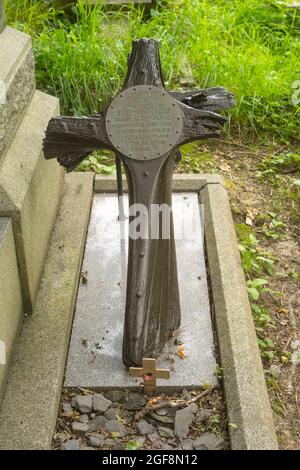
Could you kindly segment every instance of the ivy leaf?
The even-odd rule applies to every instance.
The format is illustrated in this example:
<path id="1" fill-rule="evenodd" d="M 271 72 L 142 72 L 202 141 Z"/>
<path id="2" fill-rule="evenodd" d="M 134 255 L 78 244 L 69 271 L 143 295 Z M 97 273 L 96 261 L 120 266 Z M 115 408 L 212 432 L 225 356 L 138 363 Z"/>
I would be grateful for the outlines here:
<path id="1" fill-rule="evenodd" d="M 256 278 L 258 279 L 254 279 L 251 284 L 252 284 L 252 286 L 256 288 L 257 287 L 264 285 L 268 283 L 268 281 L 264 279 L 262 279 Z"/>
<path id="2" fill-rule="evenodd" d="M 140 444 L 136 442 L 132 441 L 129 441 L 126 445 L 125 450 L 137 450 L 140 446 Z"/>
<path id="3" fill-rule="evenodd" d="M 257 289 L 253 287 L 249 287 L 247 288 L 248 292 L 253 299 L 254 300 L 258 300 L 258 299 L 260 295 Z"/>

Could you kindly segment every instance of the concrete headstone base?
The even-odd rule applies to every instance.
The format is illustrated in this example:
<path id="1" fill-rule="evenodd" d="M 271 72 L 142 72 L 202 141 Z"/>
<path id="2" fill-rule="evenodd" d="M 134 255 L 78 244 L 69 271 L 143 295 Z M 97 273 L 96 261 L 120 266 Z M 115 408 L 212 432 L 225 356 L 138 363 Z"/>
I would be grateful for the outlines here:
<path id="1" fill-rule="evenodd" d="M 7 26 L 0 35 L 0 201 L 0 216 L 8 216 L 12 218 L 25 313 L 31 313 L 38 288 L 57 210 L 62 191 L 64 172 L 57 162 L 45 162 L 42 151 L 42 142 L 48 122 L 52 117 L 59 114 L 59 104 L 58 99 L 35 90 L 35 73 L 34 60 L 30 36 Z"/>
<path id="2" fill-rule="evenodd" d="M 7 375 L 10 367 L 13 350 L 16 339 L 18 335 L 23 316 L 22 296 L 17 263 L 12 224 L 11 218 L 0 218 L 0 287 L 1 291 L 0 300 L 0 403 L 5 388 Z"/>
<path id="3" fill-rule="evenodd" d="M 56 161 L 47 162 L 43 157 L 42 148 L 42 141 L 47 124 L 50 118 L 59 113 L 58 100 L 41 92 L 36 91 L 27 109 L 22 122 L 9 148 L 0 163 L 0 216 L 9 216 L 13 218 L 14 233 L 24 301 L 24 307 L 25 313 L 31 313 L 38 288 L 46 257 L 59 202 L 61 197 L 64 178 L 64 171 Z"/>
<path id="4" fill-rule="evenodd" d="M 33 315 L 26 317 L 17 344 L 14 360 L 9 374 L 9 378 L 0 413 L 0 449 L 45 449 L 50 448 L 56 421 L 67 353 L 84 246 L 93 188 L 93 177 L 92 173 L 82 174 L 75 173 L 67 176 L 63 197 L 55 224 L 52 240 L 34 310 Z"/>

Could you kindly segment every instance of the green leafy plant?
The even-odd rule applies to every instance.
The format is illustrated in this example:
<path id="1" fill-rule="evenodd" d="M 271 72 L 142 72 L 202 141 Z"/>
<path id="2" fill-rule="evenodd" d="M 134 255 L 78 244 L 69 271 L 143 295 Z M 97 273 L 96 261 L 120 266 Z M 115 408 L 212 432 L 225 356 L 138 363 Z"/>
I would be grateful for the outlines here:
<path id="1" fill-rule="evenodd" d="M 273 325 L 273 321 L 269 313 L 267 308 L 263 306 L 253 302 L 251 302 L 251 305 L 252 311 L 256 326 L 256 330 L 261 333 L 265 327 L 269 327 Z"/>
<path id="2" fill-rule="evenodd" d="M 259 241 L 254 235 L 255 234 L 250 233 L 248 237 L 244 240 L 242 244 L 239 244 L 239 249 L 241 254 L 243 267 L 248 276 L 251 272 L 259 275 L 265 272 L 272 275 L 274 271 L 275 259 L 269 252 L 262 250 L 258 249 Z"/>
<path id="3" fill-rule="evenodd" d="M 273 341 L 269 338 L 263 338 L 265 339 L 258 338 L 258 343 L 260 347 L 261 351 L 261 356 L 270 360 L 273 360 L 274 358 L 274 345 Z"/>
<path id="4" fill-rule="evenodd" d="M 279 174 L 300 174 L 300 153 L 281 153 L 283 154 L 273 155 L 264 159 L 258 166 L 259 170 L 256 175 L 260 178 L 264 178 L 269 180 L 272 182 L 276 181 Z M 297 187 L 297 179 L 296 182 Z"/>
<path id="5" fill-rule="evenodd" d="M 104 154 L 99 152 L 95 152 L 95 153 L 84 160 L 76 169 L 76 171 L 94 171 L 95 173 L 110 174 L 114 174 L 115 170 L 114 157 L 112 156 L 108 156 Z"/>
<path id="6" fill-rule="evenodd" d="M 218 379 L 221 379 L 223 376 L 223 368 L 221 367 L 217 364 L 215 369 L 215 373 Z"/>
<path id="7" fill-rule="evenodd" d="M 262 287 L 268 283 L 268 280 L 256 278 L 252 280 L 250 278 L 247 282 L 247 289 L 250 296 L 254 301 L 258 300 L 261 294 L 264 290 Z"/>
<path id="8" fill-rule="evenodd" d="M 279 294 L 268 287 L 268 280 L 264 278 L 255 276 L 264 274 L 273 275 L 274 273 L 275 258 L 270 253 L 260 249 L 258 240 L 252 232 L 248 235 L 244 236 L 243 240 L 239 247 L 242 259 L 243 267 L 247 277 L 246 283 L 254 320 L 258 337 L 258 342 L 262 357 L 270 361 L 274 360 L 274 345 L 271 339 L 264 337 L 264 332 L 267 327 L 273 327 L 274 325 L 267 308 L 260 302 L 262 294 L 268 294 L 275 295 Z M 241 231 L 239 227 L 239 233 Z M 245 231 L 242 232 L 245 235 Z"/>
<path id="9" fill-rule="evenodd" d="M 220 430 L 220 417 L 217 415 L 212 415 L 209 419 L 208 426 L 209 430 L 216 434 L 219 434 Z"/>
<path id="10" fill-rule="evenodd" d="M 267 220 L 260 231 L 267 237 L 275 240 L 279 239 L 283 239 L 287 236 L 284 232 L 286 225 L 281 219 L 279 215 L 274 212 L 270 211 L 269 211 L 267 215 Z"/>
<path id="11" fill-rule="evenodd" d="M 137 442 L 133 441 L 128 441 L 126 445 L 125 450 L 130 450 L 130 451 L 134 450 L 138 450 L 141 446 L 141 444 Z"/>

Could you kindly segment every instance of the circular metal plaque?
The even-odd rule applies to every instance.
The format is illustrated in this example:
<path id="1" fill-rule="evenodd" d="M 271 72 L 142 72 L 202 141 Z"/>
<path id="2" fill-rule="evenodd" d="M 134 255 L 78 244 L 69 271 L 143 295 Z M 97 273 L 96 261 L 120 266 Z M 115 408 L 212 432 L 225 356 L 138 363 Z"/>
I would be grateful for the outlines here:
<path id="1" fill-rule="evenodd" d="M 140 85 L 126 89 L 120 93 L 112 102 L 108 109 L 106 120 L 106 129 L 110 140 L 114 147 L 122 154 L 128 157 L 139 160 L 149 160 L 157 158 L 169 152 L 176 143 L 181 133 L 183 121 L 181 110 L 177 102 L 164 90 L 157 87 L 145 85 Z"/>

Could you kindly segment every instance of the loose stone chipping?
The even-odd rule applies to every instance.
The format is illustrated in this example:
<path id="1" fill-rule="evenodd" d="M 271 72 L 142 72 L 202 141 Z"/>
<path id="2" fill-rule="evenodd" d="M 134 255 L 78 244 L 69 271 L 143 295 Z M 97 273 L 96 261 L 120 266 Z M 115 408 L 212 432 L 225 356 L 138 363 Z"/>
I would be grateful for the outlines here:
<path id="1" fill-rule="evenodd" d="M 116 420 L 110 420 L 105 423 L 104 428 L 107 431 L 112 434 L 117 434 L 119 438 L 120 437 L 124 437 L 126 434 L 126 429 L 125 427 L 120 421 Z"/>
<path id="2" fill-rule="evenodd" d="M 180 445 L 180 449 L 185 450 L 193 450 L 194 448 L 194 441 L 190 439 L 185 439 L 187 440 L 182 441 Z"/>
<path id="3" fill-rule="evenodd" d="M 97 416 L 90 421 L 89 422 L 88 431 L 101 431 L 107 421 L 107 419 L 103 416 Z"/>
<path id="4" fill-rule="evenodd" d="M 224 440 L 221 438 L 212 433 L 206 432 L 203 435 L 196 439 L 194 443 L 194 449 L 199 450 L 220 450 L 222 449 L 224 444 Z"/>
<path id="5" fill-rule="evenodd" d="M 138 410 L 144 406 L 146 402 L 145 398 L 143 396 L 136 393 L 131 393 L 133 394 L 130 394 L 126 402 L 125 407 L 128 410 Z"/>
<path id="6" fill-rule="evenodd" d="M 116 418 L 121 417 L 122 413 L 120 409 L 118 408 L 110 408 L 104 413 L 104 417 L 109 420 L 118 419 Z"/>
<path id="7" fill-rule="evenodd" d="M 153 433 L 154 429 L 154 426 L 146 421 L 142 420 L 143 421 L 138 422 L 136 426 L 138 432 L 143 435 L 149 434 Z"/>
<path id="8" fill-rule="evenodd" d="M 71 439 L 73 440 L 69 440 L 63 443 L 62 442 L 61 449 L 64 450 L 72 450 L 70 451 L 76 450 L 80 450 L 80 442 L 79 440 L 75 440 Z"/>
<path id="9" fill-rule="evenodd" d="M 96 411 L 105 412 L 112 404 L 112 402 L 105 398 L 103 395 L 99 394 L 95 394 L 93 397 L 93 410 Z"/>
<path id="10" fill-rule="evenodd" d="M 86 450 L 90 449 L 97 450 L 153 449 L 170 450 L 176 449 L 191 450 L 219 449 L 228 447 L 228 440 L 226 430 L 226 415 L 222 398 L 221 389 L 218 387 L 208 392 L 202 398 L 198 399 L 202 392 L 198 390 L 167 395 L 163 394 L 159 396 L 150 398 L 144 396 L 140 393 L 125 391 L 111 391 L 101 394 L 88 391 L 81 397 L 99 398 L 99 395 L 111 403 L 106 411 L 79 412 L 78 401 L 79 395 L 76 390 L 64 389 L 60 410 L 60 414 L 53 442 L 53 449 L 71 450 L 75 449 Z M 117 399 L 121 401 L 109 401 L 106 397 Z M 68 411 L 71 403 L 72 412 Z M 180 433 L 187 436 L 178 437 Z"/>
<path id="11" fill-rule="evenodd" d="M 89 427 L 87 423 L 75 422 L 72 425 L 72 429 L 74 433 L 79 434 L 87 432 Z"/>
<path id="12" fill-rule="evenodd" d="M 88 395 L 89 396 L 84 396 L 78 395 L 76 398 L 77 405 L 80 412 L 84 413 L 88 413 L 92 411 L 92 396 Z"/>
<path id="13" fill-rule="evenodd" d="M 82 423 L 87 423 L 89 422 L 89 418 L 88 415 L 84 414 L 85 415 L 81 415 L 79 420 L 81 424 Z"/>
<path id="14" fill-rule="evenodd" d="M 117 390 L 109 390 L 104 394 L 106 398 L 112 402 L 116 402 L 123 403 L 123 402 L 125 398 L 124 392 Z"/>
<path id="15" fill-rule="evenodd" d="M 161 437 L 172 438 L 174 437 L 174 432 L 171 428 L 160 426 L 158 428 L 158 432 Z"/>
<path id="16" fill-rule="evenodd" d="M 198 411 L 198 409 L 197 405 L 193 403 L 187 407 L 181 410 L 178 410 L 175 417 L 175 432 L 176 436 L 180 438 L 184 438 L 188 436 L 189 428 L 193 421 L 195 417 L 195 415 Z"/>
<path id="17" fill-rule="evenodd" d="M 93 447 L 97 447 L 99 448 L 101 444 L 102 444 L 104 440 L 104 436 L 100 434 L 92 434 L 88 436 L 88 440 L 89 444 Z"/>

